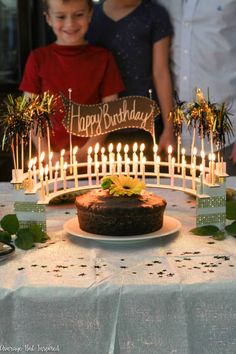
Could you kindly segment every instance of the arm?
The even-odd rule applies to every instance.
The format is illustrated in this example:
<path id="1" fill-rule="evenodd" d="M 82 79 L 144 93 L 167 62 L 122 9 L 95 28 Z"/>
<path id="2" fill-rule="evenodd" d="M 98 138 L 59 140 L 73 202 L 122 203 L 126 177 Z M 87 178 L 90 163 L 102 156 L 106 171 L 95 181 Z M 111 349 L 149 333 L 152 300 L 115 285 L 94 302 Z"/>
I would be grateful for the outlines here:
<path id="1" fill-rule="evenodd" d="M 154 83 L 158 98 L 161 110 L 163 122 L 163 131 L 159 143 L 159 147 L 160 151 L 164 150 L 166 151 L 169 145 L 175 146 L 175 141 L 173 131 L 173 127 L 172 122 L 168 120 L 169 114 L 172 110 L 173 106 L 172 97 L 172 85 L 170 72 L 169 67 L 169 53 L 170 39 L 171 38 L 167 37 L 153 44 L 153 77 Z"/>
<path id="2" fill-rule="evenodd" d="M 236 140 L 233 145 L 230 157 L 231 161 L 232 159 L 233 164 L 235 164 L 236 166 Z"/>

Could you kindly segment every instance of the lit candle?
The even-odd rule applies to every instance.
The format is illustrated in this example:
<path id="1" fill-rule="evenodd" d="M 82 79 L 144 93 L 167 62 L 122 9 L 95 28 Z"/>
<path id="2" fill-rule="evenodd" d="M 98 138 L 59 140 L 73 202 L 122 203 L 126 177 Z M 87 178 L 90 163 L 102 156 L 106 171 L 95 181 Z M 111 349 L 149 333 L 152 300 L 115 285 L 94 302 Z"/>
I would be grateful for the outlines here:
<path id="1" fill-rule="evenodd" d="M 171 187 L 174 187 L 174 178 L 175 164 L 175 159 L 174 156 L 171 160 Z"/>
<path id="2" fill-rule="evenodd" d="M 108 156 L 104 155 L 102 157 L 102 175 L 105 176 L 106 174 L 106 169 L 107 161 L 107 157 Z"/>
<path id="3" fill-rule="evenodd" d="M 130 174 L 130 160 L 128 157 L 125 161 L 125 173 L 128 177 Z"/>
<path id="4" fill-rule="evenodd" d="M 96 185 L 99 185 L 99 162 L 97 162 L 95 167 L 96 173 L 95 171 L 96 175 Z"/>
<path id="5" fill-rule="evenodd" d="M 173 149 L 171 145 L 169 145 L 168 148 L 168 168 L 169 166 L 168 171 L 170 175 L 171 173 L 171 166 L 172 168 L 171 163 L 172 155 L 171 157 Z"/>
<path id="6" fill-rule="evenodd" d="M 109 157 L 109 173 L 112 174 L 112 167 L 114 160 L 113 145 L 111 142 L 108 147 Z"/>
<path id="7" fill-rule="evenodd" d="M 204 179 L 203 172 L 203 164 L 200 164 L 200 174 L 199 178 L 200 180 L 199 193 L 202 194 L 203 194 L 203 183 Z"/>
<path id="8" fill-rule="evenodd" d="M 122 172 L 122 159 L 120 153 L 117 157 L 117 165 L 118 175 L 121 176 Z"/>
<path id="9" fill-rule="evenodd" d="M 182 165 L 184 160 L 185 162 L 185 148 L 182 148 L 181 152 L 182 156 L 181 163 L 182 161 Z"/>
<path id="10" fill-rule="evenodd" d="M 96 171 L 96 166 L 98 162 L 98 158 L 99 146 L 100 148 L 98 141 L 95 145 L 94 150 L 94 167 Z"/>
<path id="11" fill-rule="evenodd" d="M 44 170 L 42 166 L 40 169 L 40 177 L 41 193 L 41 198 L 43 201 L 45 197 L 44 182 L 43 178 L 44 172 Z"/>
<path id="12" fill-rule="evenodd" d="M 132 160 L 133 164 L 133 170 L 134 174 L 137 174 L 137 170 L 136 172 L 137 167 L 138 159 L 136 151 L 137 152 L 138 145 L 136 141 L 133 145 L 133 162 Z"/>
<path id="13" fill-rule="evenodd" d="M 60 153 L 60 177 L 63 178 L 63 173 L 64 163 L 64 159 L 65 149 L 62 149 Z"/>
<path id="14" fill-rule="evenodd" d="M 45 182 L 46 196 L 50 195 L 49 194 L 48 178 L 48 174 L 49 168 L 48 163 L 45 168 Z"/>
<path id="15" fill-rule="evenodd" d="M 196 188 L 196 180 L 195 182 L 196 176 L 196 167 L 194 163 L 191 164 L 192 174 L 192 189 L 195 190 Z"/>
<path id="16" fill-rule="evenodd" d="M 65 192 L 67 186 L 66 183 L 67 168 L 67 162 L 65 162 L 63 168 L 63 173 L 64 171 L 63 176 L 63 188 Z"/>
<path id="17" fill-rule="evenodd" d="M 156 161 L 155 167 L 155 171 L 157 180 L 157 185 L 161 184 L 160 183 L 160 156 L 157 156 L 155 161 Z"/>
<path id="18" fill-rule="evenodd" d="M 104 156 L 105 152 L 105 148 L 103 146 L 101 149 L 101 160 L 103 161 Z"/>
<path id="19" fill-rule="evenodd" d="M 145 171 L 146 157 L 143 157 L 142 160 L 142 165 L 141 163 L 142 168 L 141 172 L 142 178 L 142 180 L 145 184 Z"/>
<path id="20" fill-rule="evenodd" d="M 92 166 L 92 159 L 89 153 L 88 157 L 87 166 L 87 173 L 88 177 L 89 185 L 92 185 L 92 176 L 91 172 Z"/>
<path id="21" fill-rule="evenodd" d="M 184 159 L 182 162 L 182 186 L 184 190 L 186 186 L 186 162 Z"/>
<path id="22" fill-rule="evenodd" d="M 215 155 L 213 152 L 212 157 L 212 175 L 211 173 L 212 177 L 212 178 L 211 182 L 213 186 L 215 183 Z"/>
<path id="23" fill-rule="evenodd" d="M 28 178 L 30 183 L 32 179 L 32 170 L 31 170 L 33 162 L 31 159 L 28 164 Z"/>
<path id="24" fill-rule="evenodd" d="M 36 156 L 33 160 L 33 172 L 34 184 L 38 183 L 37 182 L 37 169 L 36 168 L 37 158 Z"/>
<path id="25" fill-rule="evenodd" d="M 122 161 L 121 154 L 120 156 L 121 146 L 122 148 L 121 143 L 118 143 L 116 148 L 117 154 L 117 161 L 120 160 Z"/>
<path id="26" fill-rule="evenodd" d="M 74 176 L 77 176 L 77 164 L 76 155 L 78 150 L 78 146 L 75 146 L 73 149 L 73 172 Z"/>
<path id="27" fill-rule="evenodd" d="M 57 185 L 58 177 L 59 161 L 57 161 L 55 166 L 55 170 L 54 183 L 54 193 L 58 192 L 57 191 L 57 187 L 58 189 Z"/>
<path id="28" fill-rule="evenodd" d="M 52 180 L 53 179 L 52 172 L 53 172 L 52 169 L 52 162 L 53 152 L 50 152 L 49 157 L 49 179 Z"/>
<path id="29" fill-rule="evenodd" d="M 135 155 L 132 157 L 134 158 L 133 163 L 133 173 L 135 178 L 139 177 L 138 176 L 138 157 L 139 156 Z"/>
<path id="30" fill-rule="evenodd" d="M 143 161 L 144 153 L 145 145 L 143 142 L 140 146 L 140 163 L 144 162 Z"/>
<path id="31" fill-rule="evenodd" d="M 124 147 L 124 155 L 125 163 L 127 161 L 128 157 L 129 146 L 127 143 Z"/>
<path id="32" fill-rule="evenodd" d="M 40 163 L 39 168 L 41 169 L 43 166 L 43 162 L 45 155 L 45 154 L 43 151 L 40 156 L 40 162 L 39 160 Z"/>

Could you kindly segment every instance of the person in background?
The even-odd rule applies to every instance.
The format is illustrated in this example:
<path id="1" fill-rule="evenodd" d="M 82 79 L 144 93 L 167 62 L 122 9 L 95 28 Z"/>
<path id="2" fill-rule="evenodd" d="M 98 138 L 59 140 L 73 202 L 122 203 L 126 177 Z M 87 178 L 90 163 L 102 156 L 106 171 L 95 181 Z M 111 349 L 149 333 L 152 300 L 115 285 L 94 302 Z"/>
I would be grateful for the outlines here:
<path id="1" fill-rule="evenodd" d="M 137 95 L 150 97 L 150 91 L 153 99 L 157 99 L 161 110 L 163 125 L 163 130 L 159 138 L 159 151 L 163 150 L 166 151 L 169 145 L 174 145 L 173 127 L 171 122 L 168 119 L 169 113 L 172 109 L 172 85 L 169 67 L 169 50 L 172 31 L 172 27 L 167 13 L 163 7 L 159 6 L 148 0 L 105 0 L 94 6 L 94 12 L 88 33 L 88 39 L 90 43 L 105 47 L 113 53 L 123 78 L 126 88 L 122 95 L 123 96 Z M 134 138 L 137 137 L 138 133 L 134 131 Z"/>
<path id="2" fill-rule="evenodd" d="M 56 42 L 46 46 L 33 50 L 29 56 L 25 68 L 22 80 L 20 84 L 20 89 L 28 94 L 41 94 L 47 90 L 52 94 L 58 94 L 62 92 L 65 97 L 69 98 L 69 94 L 68 90 L 72 89 L 71 96 L 72 101 L 82 104 L 96 104 L 100 102 L 107 102 L 116 99 L 119 92 L 124 91 L 124 85 L 113 56 L 108 50 L 91 45 L 85 40 L 85 35 L 88 29 L 92 14 L 92 8 L 93 4 L 92 0 L 44 0 L 46 22 L 51 26 L 56 36 Z M 66 131 L 62 123 L 64 112 L 57 112 L 52 118 L 53 128 L 55 134 L 51 136 L 51 141 L 52 151 L 59 151 L 63 148 L 68 149 L 69 141 L 69 135 Z M 73 146 L 78 145 L 80 149 L 78 154 L 80 159 L 85 156 L 88 147 L 100 138 L 100 142 L 104 139 L 104 135 L 99 137 L 86 138 L 73 137 Z"/>
<path id="3" fill-rule="evenodd" d="M 174 76 L 174 84 L 181 101 L 192 101 L 195 97 L 195 88 L 200 88 L 203 92 L 205 97 L 208 98 L 208 90 L 211 102 L 228 102 L 232 115 L 230 118 L 234 127 L 234 132 L 236 132 L 236 30 L 236 0 L 156 0 L 157 3 L 165 6 L 170 15 L 174 28 L 174 34 L 171 51 L 172 65 Z M 228 173 L 236 175 L 236 142 L 234 136 L 228 145 L 224 150 Z M 183 144 L 189 146 L 191 137 L 189 132 L 184 131 L 182 137 Z"/>

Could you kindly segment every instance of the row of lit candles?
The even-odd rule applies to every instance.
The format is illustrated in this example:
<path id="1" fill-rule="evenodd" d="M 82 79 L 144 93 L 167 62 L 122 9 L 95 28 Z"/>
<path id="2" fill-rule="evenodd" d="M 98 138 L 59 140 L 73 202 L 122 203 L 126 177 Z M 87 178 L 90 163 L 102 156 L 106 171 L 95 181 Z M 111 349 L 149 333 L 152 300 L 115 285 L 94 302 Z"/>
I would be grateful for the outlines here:
<path id="1" fill-rule="evenodd" d="M 117 145 L 115 153 L 113 150 L 113 143 L 108 146 L 108 156 L 105 155 L 105 148 L 101 147 L 101 159 L 99 162 L 99 144 L 97 143 L 94 148 L 94 154 L 92 147 L 89 146 L 87 160 L 87 173 L 90 186 L 92 183 L 92 168 L 94 168 L 94 174 L 96 177 L 96 184 L 99 184 L 99 173 L 101 167 L 101 175 L 112 174 L 116 174 L 120 175 L 124 172 L 128 176 L 131 172 L 134 177 L 142 176 L 142 179 L 145 179 L 145 170 L 146 158 L 144 155 L 145 145 L 141 143 L 138 155 L 138 143 L 133 144 L 132 156 L 132 160 L 128 157 L 129 147 L 128 143 L 124 147 L 124 160 L 122 159 L 121 150 L 121 142 Z M 36 168 L 37 162 L 37 157 L 30 160 L 28 170 L 29 180 L 33 180 L 35 185 L 37 182 L 37 174 L 39 174 L 39 180 L 41 184 L 41 188 L 44 189 L 44 180 L 45 182 L 46 196 L 48 193 L 48 181 L 54 180 L 54 192 L 57 192 L 57 184 L 58 176 L 63 182 L 63 189 L 66 189 L 66 183 L 68 163 L 64 161 L 65 150 L 63 149 L 60 154 L 60 161 L 57 161 L 54 168 L 52 164 L 53 152 L 49 154 L 48 164 L 44 167 L 44 162 L 45 154 L 43 151 L 40 157 L 38 169 Z M 220 174 L 225 173 L 225 164 L 223 161 L 215 163 L 215 154 L 209 154 L 209 173 L 205 175 L 205 153 L 201 152 L 201 163 L 199 168 L 196 163 L 197 149 L 194 147 L 192 162 L 190 166 L 190 170 L 192 178 L 192 189 L 196 188 L 195 182 L 196 176 L 196 170 L 200 171 L 200 179 L 201 183 L 205 182 L 215 185 L 215 171 Z M 174 184 L 175 169 L 177 168 L 179 173 L 181 168 L 181 173 L 183 181 L 183 186 L 185 189 L 186 169 L 187 165 L 185 157 L 185 148 L 181 152 L 182 154 L 181 163 L 176 163 L 175 159 L 172 155 L 173 150 L 172 146 L 168 146 L 168 160 L 167 164 L 172 187 Z M 69 164 L 70 170 L 70 174 L 73 174 L 75 181 L 75 188 L 78 188 L 78 163 L 76 157 L 78 150 L 77 146 L 73 148 L 73 157 Z M 158 150 L 158 146 L 154 145 L 153 149 L 154 157 L 154 172 L 157 178 L 157 184 L 160 185 L 160 172 L 161 160 L 159 155 L 157 155 Z"/>

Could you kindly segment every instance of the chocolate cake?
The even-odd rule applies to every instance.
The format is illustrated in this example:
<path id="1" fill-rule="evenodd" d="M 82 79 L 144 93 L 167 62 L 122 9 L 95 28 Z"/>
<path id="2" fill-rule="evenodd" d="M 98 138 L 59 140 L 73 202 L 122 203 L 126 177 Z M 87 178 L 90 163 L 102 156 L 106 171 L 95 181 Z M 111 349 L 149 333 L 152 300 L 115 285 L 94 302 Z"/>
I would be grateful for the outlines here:
<path id="1" fill-rule="evenodd" d="M 159 230 L 163 224 L 163 216 L 167 201 L 151 193 L 144 191 L 141 195 L 123 196 L 113 196 L 106 190 L 99 189 L 84 194 L 77 197 L 75 202 L 77 210 L 80 227 L 83 230 L 90 233 L 114 236 L 125 236 L 147 234 Z"/>

